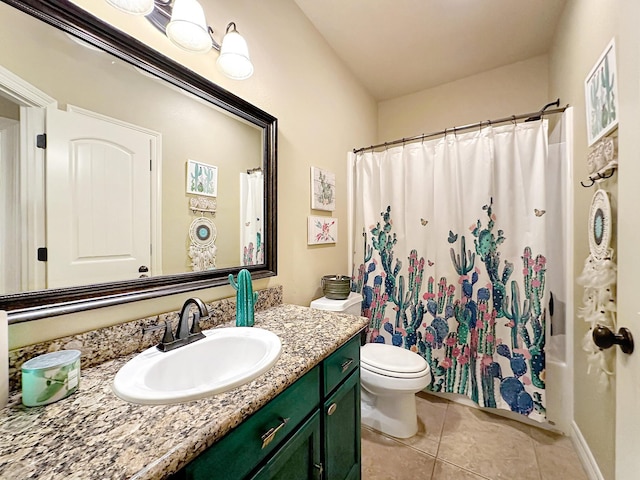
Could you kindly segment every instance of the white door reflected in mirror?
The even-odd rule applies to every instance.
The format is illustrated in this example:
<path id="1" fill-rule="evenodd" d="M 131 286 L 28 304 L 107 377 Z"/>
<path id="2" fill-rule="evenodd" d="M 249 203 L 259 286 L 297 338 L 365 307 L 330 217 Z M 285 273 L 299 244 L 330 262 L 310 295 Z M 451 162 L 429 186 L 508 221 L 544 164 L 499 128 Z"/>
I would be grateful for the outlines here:
<path id="1" fill-rule="evenodd" d="M 146 275 L 154 274 L 155 266 L 151 260 L 151 163 L 158 151 L 152 148 L 155 138 L 139 129 L 78 113 L 50 109 L 47 113 L 46 187 L 47 235 L 47 289 L 140 278 L 140 268 L 147 269 Z"/>

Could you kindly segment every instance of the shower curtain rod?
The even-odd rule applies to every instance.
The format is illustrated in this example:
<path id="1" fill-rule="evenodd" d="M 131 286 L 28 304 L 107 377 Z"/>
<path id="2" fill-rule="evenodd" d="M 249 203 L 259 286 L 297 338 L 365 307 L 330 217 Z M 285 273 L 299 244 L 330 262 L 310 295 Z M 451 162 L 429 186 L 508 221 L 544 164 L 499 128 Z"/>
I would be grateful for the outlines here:
<path id="1" fill-rule="evenodd" d="M 459 132 L 477 128 L 482 128 L 482 126 L 490 126 L 503 123 L 512 122 L 526 118 L 526 121 L 532 121 L 541 119 L 545 115 L 550 115 L 564 112 L 569 106 L 568 104 L 563 107 L 546 110 L 550 106 L 559 106 L 560 100 L 548 104 L 539 111 L 506 117 L 494 120 L 488 120 L 462 126 L 449 128 L 439 131 L 396 140 L 390 142 L 386 142 L 357 149 L 354 148 L 353 153 L 356 154 L 365 151 L 383 147 L 387 147 L 400 144 L 404 144 L 410 142 L 421 141 L 425 139 L 449 133 L 457 134 Z"/>

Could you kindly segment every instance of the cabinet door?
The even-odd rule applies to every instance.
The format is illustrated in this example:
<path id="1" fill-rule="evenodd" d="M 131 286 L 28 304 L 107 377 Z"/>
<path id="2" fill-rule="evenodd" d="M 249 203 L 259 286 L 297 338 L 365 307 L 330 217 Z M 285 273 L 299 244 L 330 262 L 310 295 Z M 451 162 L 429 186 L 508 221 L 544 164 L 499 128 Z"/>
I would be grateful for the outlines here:
<path id="1" fill-rule="evenodd" d="M 322 471 L 320 445 L 320 417 L 317 411 L 275 454 L 251 479 L 256 480 L 270 480 L 274 479 L 281 480 L 321 480 Z"/>
<path id="2" fill-rule="evenodd" d="M 326 400 L 323 406 L 324 444 L 325 474 L 324 478 L 330 480 L 352 480 L 360 478 L 360 445 L 361 441 L 360 420 L 360 373 L 359 368 L 337 389 L 335 393 Z"/>

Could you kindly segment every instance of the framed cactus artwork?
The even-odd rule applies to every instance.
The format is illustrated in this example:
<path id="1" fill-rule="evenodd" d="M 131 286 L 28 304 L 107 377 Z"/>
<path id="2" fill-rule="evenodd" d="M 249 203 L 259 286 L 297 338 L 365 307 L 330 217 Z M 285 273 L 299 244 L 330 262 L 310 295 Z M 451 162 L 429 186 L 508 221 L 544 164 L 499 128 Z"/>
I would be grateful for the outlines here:
<path id="1" fill-rule="evenodd" d="M 187 164 L 186 193 L 191 194 L 213 197 L 217 197 L 217 191 L 218 169 L 216 166 L 209 165 L 192 160 L 188 160 Z"/>
<path id="2" fill-rule="evenodd" d="M 588 145 L 590 146 L 602 137 L 612 131 L 618 124 L 619 111 L 618 106 L 617 69 L 616 60 L 615 42 L 613 38 L 585 79 L 585 87 Z"/>
<path id="3" fill-rule="evenodd" d="M 314 245 L 332 243 L 336 243 L 338 238 L 338 218 L 314 216 L 308 216 L 308 245 Z"/>
<path id="4" fill-rule="evenodd" d="M 335 173 L 315 167 L 311 167 L 311 208 L 316 210 L 335 211 L 336 199 L 336 188 Z"/>

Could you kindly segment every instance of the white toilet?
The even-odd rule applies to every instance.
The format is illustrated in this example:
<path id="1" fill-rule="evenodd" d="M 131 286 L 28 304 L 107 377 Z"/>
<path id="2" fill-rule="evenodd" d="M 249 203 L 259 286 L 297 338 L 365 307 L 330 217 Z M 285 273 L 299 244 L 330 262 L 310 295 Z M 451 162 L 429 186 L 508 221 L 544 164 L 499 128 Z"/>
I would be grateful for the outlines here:
<path id="1" fill-rule="evenodd" d="M 369 343 L 361 347 L 361 411 L 362 423 L 384 433 L 399 438 L 409 438 L 416 434 L 418 429 L 415 395 L 429 384 L 430 370 L 426 361 L 418 354 L 403 348 L 385 344 Z M 352 292 L 346 300 L 333 300 L 323 297 L 312 302 L 310 306 L 317 309 L 359 315 L 362 301 L 361 295 Z"/>

